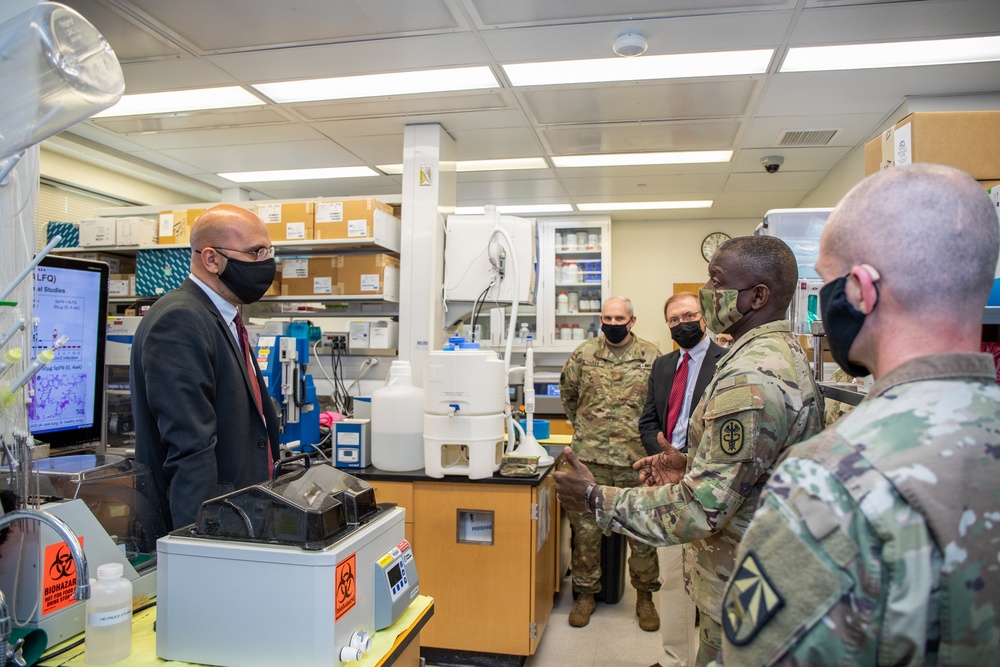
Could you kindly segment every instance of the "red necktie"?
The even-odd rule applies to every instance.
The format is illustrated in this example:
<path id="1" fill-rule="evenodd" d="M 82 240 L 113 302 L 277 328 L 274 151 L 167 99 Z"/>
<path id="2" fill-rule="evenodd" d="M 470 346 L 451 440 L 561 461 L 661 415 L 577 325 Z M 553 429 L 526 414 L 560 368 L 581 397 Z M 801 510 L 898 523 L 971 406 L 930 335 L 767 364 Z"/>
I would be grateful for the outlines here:
<path id="1" fill-rule="evenodd" d="M 668 401 L 668 413 L 667 426 L 664 435 L 668 442 L 672 442 L 672 435 L 676 426 L 683 405 L 689 366 L 690 354 L 685 352 L 679 366 L 676 370 Z"/>
<path id="2" fill-rule="evenodd" d="M 255 404 L 262 419 L 266 423 L 262 409 L 262 400 L 260 388 L 257 377 L 255 364 L 250 349 L 248 333 L 241 316 L 237 311 L 234 321 L 239 338 L 255 401 Z M 273 458 L 269 442 L 266 446 L 269 476 L 273 466 Z"/>

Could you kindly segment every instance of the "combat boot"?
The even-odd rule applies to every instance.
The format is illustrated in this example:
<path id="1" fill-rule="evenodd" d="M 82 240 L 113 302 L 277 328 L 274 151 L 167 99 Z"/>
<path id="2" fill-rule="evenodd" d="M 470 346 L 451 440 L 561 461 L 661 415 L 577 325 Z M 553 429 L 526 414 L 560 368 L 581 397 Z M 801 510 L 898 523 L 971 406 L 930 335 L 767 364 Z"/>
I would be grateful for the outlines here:
<path id="1" fill-rule="evenodd" d="M 652 593 L 648 591 L 637 590 L 636 613 L 639 618 L 639 624 L 641 629 L 645 631 L 650 632 L 658 630 L 660 626 L 660 620 L 652 600 Z"/>
<path id="2" fill-rule="evenodd" d="M 587 593 L 580 593 L 569 615 L 569 624 L 574 627 L 583 627 L 588 625 L 590 618 L 596 607 L 596 602 L 593 594 Z"/>

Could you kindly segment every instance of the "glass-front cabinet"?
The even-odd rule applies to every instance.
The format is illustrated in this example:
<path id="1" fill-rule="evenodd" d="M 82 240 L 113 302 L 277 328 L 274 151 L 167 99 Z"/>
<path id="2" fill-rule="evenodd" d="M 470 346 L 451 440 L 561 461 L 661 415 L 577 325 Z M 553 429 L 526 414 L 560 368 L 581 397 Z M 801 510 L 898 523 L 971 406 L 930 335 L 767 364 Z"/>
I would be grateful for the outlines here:
<path id="1" fill-rule="evenodd" d="M 573 350 L 582 340 L 599 335 L 601 303 L 610 296 L 611 250 L 610 219 L 604 215 L 596 217 L 537 219 L 539 241 L 539 278 L 536 313 L 538 346 L 547 350 Z"/>

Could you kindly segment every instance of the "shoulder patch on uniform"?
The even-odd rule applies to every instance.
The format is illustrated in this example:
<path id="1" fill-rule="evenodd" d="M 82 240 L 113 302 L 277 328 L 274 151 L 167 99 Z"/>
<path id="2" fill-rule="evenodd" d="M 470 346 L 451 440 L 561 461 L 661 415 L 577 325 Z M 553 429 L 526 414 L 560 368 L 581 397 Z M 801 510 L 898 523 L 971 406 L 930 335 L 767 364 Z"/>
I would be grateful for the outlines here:
<path id="1" fill-rule="evenodd" d="M 785 603 L 784 598 L 774 586 L 761 565 L 754 551 L 748 551 L 732 579 L 723 602 L 722 618 L 724 631 L 728 640 L 735 645 L 743 646 L 749 643 Z"/>
<path id="2" fill-rule="evenodd" d="M 731 418 L 722 423 L 720 429 L 720 445 L 723 451 L 730 455 L 734 455 L 740 452 L 743 447 L 744 441 L 744 427 L 740 420 L 735 418 Z"/>

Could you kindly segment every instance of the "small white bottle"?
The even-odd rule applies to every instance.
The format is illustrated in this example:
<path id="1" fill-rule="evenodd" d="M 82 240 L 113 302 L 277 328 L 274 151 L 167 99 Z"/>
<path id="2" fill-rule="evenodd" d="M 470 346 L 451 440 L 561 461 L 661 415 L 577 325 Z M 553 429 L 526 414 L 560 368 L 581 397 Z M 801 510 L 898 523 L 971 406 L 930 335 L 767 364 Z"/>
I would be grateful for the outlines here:
<path id="1" fill-rule="evenodd" d="M 585 334 L 584 329 L 580 328 L 579 324 L 572 324 L 572 340 L 585 340 Z"/>
<path id="2" fill-rule="evenodd" d="M 568 299 L 568 312 L 571 314 L 576 314 L 580 312 L 580 296 L 579 292 L 575 291 L 570 291 L 567 293 Z"/>
<path id="3" fill-rule="evenodd" d="M 567 314 L 569 306 L 569 299 L 567 293 L 564 291 L 560 291 L 557 297 L 557 303 L 556 314 Z"/>
<path id="4" fill-rule="evenodd" d="M 85 663 L 92 665 L 104 665 L 121 661 L 130 655 L 132 647 L 132 582 L 123 577 L 123 565 L 119 563 L 101 564 L 97 569 L 97 579 L 90 579 L 91 595 L 86 604 L 85 647 Z"/>
<path id="5" fill-rule="evenodd" d="M 600 249 L 600 237 L 598 233 L 594 232 L 590 232 L 588 235 L 588 247 L 587 249 L 592 251 Z"/>
<path id="6" fill-rule="evenodd" d="M 531 334 L 527 323 L 525 322 L 521 322 L 518 336 L 522 344 L 524 344 L 527 338 Z"/>

